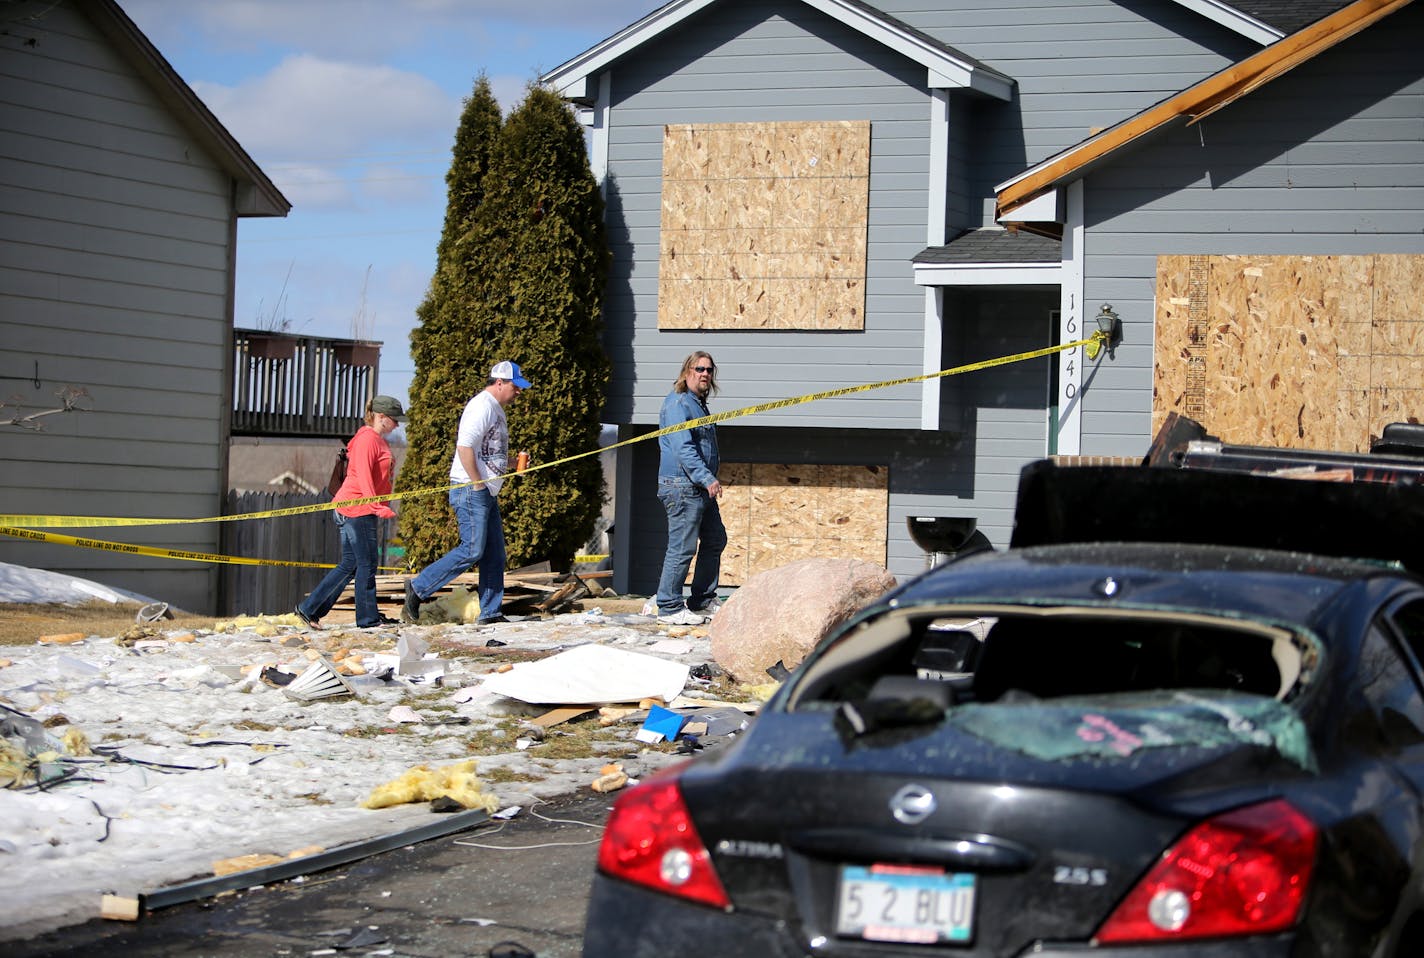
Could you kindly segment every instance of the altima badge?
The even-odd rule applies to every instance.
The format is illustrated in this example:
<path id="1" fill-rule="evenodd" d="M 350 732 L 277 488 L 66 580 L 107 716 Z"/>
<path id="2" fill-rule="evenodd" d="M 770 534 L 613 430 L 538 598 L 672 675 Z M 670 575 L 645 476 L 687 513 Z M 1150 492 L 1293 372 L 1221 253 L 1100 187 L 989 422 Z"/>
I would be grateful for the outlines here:
<path id="1" fill-rule="evenodd" d="M 894 818 L 902 824 L 916 825 L 928 818 L 937 809 L 937 803 L 932 793 L 925 787 L 915 784 L 910 784 L 901 788 L 890 800 L 890 809 Z"/>

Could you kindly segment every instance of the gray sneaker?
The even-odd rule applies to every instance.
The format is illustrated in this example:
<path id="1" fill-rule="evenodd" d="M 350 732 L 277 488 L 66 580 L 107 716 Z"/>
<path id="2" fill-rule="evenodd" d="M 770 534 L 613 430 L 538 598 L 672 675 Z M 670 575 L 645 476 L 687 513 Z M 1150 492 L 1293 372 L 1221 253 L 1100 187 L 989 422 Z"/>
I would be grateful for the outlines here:
<path id="1" fill-rule="evenodd" d="M 705 620 L 704 616 L 685 608 L 671 614 L 659 614 L 657 618 L 658 623 L 683 626 L 690 626 L 703 624 Z"/>
<path id="2" fill-rule="evenodd" d="M 693 610 L 697 613 L 709 619 L 719 611 L 723 604 L 721 600 L 715 597 L 702 607 Z"/>
<path id="3" fill-rule="evenodd" d="M 407 579 L 404 584 L 404 602 L 400 618 L 402 622 L 414 624 L 419 622 L 421 599 L 414 590 L 411 579 Z"/>

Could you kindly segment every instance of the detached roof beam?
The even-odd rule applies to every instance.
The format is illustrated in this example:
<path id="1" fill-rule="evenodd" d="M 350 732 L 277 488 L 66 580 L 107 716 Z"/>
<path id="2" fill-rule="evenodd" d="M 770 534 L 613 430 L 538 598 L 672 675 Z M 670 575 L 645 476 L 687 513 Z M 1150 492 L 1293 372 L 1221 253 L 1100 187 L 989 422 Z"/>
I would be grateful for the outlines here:
<path id="1" fill-rule="evenodd" d="M 1014 214 L 1033 199 L 1066 182 L 1077 179 L 1109 155 L 1166 126 L 1184 121 L 1190 125 L 1365 29 L 1413 0 L 1359 0 L 1275 43 L 1137 115 L 1107 129 L 997 187 L 997 219 L 1006 222 L 1018 222 Z"/>

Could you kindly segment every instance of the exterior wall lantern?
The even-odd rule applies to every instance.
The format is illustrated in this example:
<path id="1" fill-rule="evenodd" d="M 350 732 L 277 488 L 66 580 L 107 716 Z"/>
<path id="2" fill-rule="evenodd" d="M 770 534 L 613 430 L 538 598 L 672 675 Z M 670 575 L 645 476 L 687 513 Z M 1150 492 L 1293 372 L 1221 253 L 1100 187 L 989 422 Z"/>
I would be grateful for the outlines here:
<path id="1" fill-rule="evenodd" d="M 1122 341 L 1122 333 L 1121 320 L 1109 304 L 1104 303 L 1095 318 L 1096 324 L 1102 345 L 1107 347 L 1109 358 L 1115 359 L 1115 347 Z"/>

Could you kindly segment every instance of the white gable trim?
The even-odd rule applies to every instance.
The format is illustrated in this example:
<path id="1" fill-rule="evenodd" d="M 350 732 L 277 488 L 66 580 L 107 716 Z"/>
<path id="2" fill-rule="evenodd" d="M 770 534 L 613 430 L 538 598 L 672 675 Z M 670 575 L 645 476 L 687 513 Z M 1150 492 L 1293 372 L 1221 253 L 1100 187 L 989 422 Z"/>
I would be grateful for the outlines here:
<path id="1" fill-rule="evenodd" d="M 1284 32 L 1268 25 L 1221 0 L 1175 0 L 1178 4 L 1246 37 L 1265 46 L 1284 37 Z"/>
<path id="2" fill-rule="evenodd" d="M 850 0 L 802 0 L 808 5 L 925 67 L 929 88 L 971 89 L 1005 101 L 1012 99 L 1014 80 L 1008 76 L 970 59 L 958 57 L 928 42 L 925 38 L 886 21 Z M 593 77 L 614 62 L 712 4 L 717 0 L 674 0 L 544 75 L 540 79 L 568 99 L 591 102 L 596 94 L 592 84 Z"/>
<path id="3" fill-rule="evenodd" d="M 931 89 L 948 88 L 972 89 L 1004 101 L 1012 99 L 1014 83 L 1013 79 L 973 60 L 961 59 L 929 43 L 922 37 L 887 23 L 863 7 L 840 0 L 802 0 L 807 4 L 889 48 L 926 67 L 928 74 L 927 84 Z"/>
<path id="4" fill-rule="evenodd" d="M 716 0 L 674 0 L 543 75 L 540 79 L 566 98 L 588 102 L 594 98 L 589 82 L 600 71 L 635 48 L 670 29 L 714 2 Z"/>

